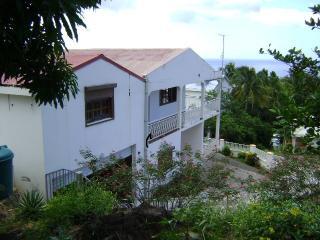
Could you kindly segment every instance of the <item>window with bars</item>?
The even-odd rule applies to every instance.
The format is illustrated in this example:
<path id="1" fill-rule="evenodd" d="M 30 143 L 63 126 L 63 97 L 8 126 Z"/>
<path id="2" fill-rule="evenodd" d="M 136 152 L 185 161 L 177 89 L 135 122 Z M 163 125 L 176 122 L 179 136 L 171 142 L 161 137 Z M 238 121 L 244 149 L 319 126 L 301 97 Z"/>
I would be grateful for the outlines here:
<path id="1" fill-rule="evenodd" d="M 163 89 L 165 90 L 160 90 L 160 105 L 163 105 L 171 103 L 176 102 L 177 98 L 177 87 L 172 87 L 174 88 Z"/>
<path id="2" fill-rule="evenodd" d="M 106 85 L 85 88 L 85 110 L 86 126 L 88 126 L 105 121 L 114 119 L 114 87 L 116 87 L 116 84 L 110 84 Z"/>

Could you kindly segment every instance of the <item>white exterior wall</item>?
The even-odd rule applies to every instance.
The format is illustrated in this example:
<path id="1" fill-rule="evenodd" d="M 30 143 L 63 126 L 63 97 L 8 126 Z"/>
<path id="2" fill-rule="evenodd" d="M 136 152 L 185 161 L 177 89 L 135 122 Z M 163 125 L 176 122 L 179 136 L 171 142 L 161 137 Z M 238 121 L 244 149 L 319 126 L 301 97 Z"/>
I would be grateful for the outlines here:
<path id="1" fill-rule="evenodd" d="M 196 83 L 200 84 L 202 82 L 215 79 L 219 76 L 214 72 L 210 65 L 206 62 L 190 48 L 161 67 L 148 74 L 147 78 L 149 82 L 148 91 L 152 97 L 153 92 L 162 89 L 174 87 L 179 87 L 181 90 L 186 84 Z M 149 146 L 148 152 L 148 156 L 157 151 L 161 143 L 165 141 L 174 146 L 176 150 L 181 151 L 183 144 L 187 143 L 191 145 L 193 149 L 193 151 L 198 150 L 202 151 L 203 139 L 203 122 L 194 127 L 195 128 L 184 134 L 186 140 L 183 142 L 181 130 L 177 131 L 156 141 Z M 182 111 L 185 106 L 183 102 L 180 110 L 178 107 L 177 112 Z M 180 91 L 178 91 L 177 101 L 180 97 Z M 184 96 L 181 100 L 184 102 Z M 178 100 L 176 104 L 180 104 Z M 149 116 L 153 117 L 154 115 Z"/>
<path id="2" fill-rule="evenodd" d="M 71 170 L 80 168 L 76 160 L 84 161 L 79 152 L 79 150 L 89 148 L 95 155 L 103 157 L 108 156 L 110 153 L 122 150 L 132 145 L 136 144 L 136 152 L 143 152 L 144 136 L 144 82 L 133 77 L 127 73 L 110 64 L 103 60 L 98 60 L 76 71 L 80 91 L 75 99 L 71 99 L 66 104 L 64 109 L 55 109 L 51 107 L 42 106 L 44 133 L 45 157 L 45 173 L 64 168 Z M 87 127 L 85 125 L 85 104 L 84 87 L 94 86 L 117 83 L 117 87 L 114 90 L 114 120 L 104 122 Z"/>
<path id="3" fill-rule="evenodd" d="M 45 192 L 44 163 L 44 152 L 42 126 L 41 113 L 40 109 L 30 96 L 23 90 L 17 88 L 10 92 L 10 88 L 6 88 L 2 87 L 0 93 L 0 111 L 1 115 L 0 120 L 0 145 L 7 145 L 14 153 L 13 165 L 14 175 L 14 185 L 20 191 L 35 189 Z"/>
<path id="4" fill-rule="evenodd" d="M 188 49 L 161 67 L 148 74 L 149 86 L 149 93 L 156 90 L 168 88 L 178 86 L 182 87 L 183 86 L 192 83 L 200 83 L 203 81 L 215 78 L 213 70 L 210 65 L 195 53 L 192 49 Z"/>
<path id="5" fill-rule="evenodd" d="M 156 121 L 154 120 L 159 120 L 166 117 L 170 116 L 177 113 L 178 111 L 178 103 L 179 91 L 177 91 L 177 101 L 175 102 L 163 105 L 160 105 L 160 91 L 153 91 L 149 96 L 149 122 Z"/>
<path id="6" fill-rule="evenodd" d="M 182 150 L 186 145 L 190 145 L 193 152 L 194 153 L 198 151 L 202 152 L 203 148 L 203 132 L 204 124 L 202 121 L 201 123 L 194 126 L 186 130 L 181 132 L 181 144 Z"/>
<path id="7" fill-rule="evenodd" d="M 181 151 L 181 133 L 179 130 L 175 132 L 160 139 L 150 144 L 149 145 L 148 152 L 148 156 L 149 160 L 155 160 L 152 156 L 152 154 L 155 154 L 159 149 L 162 143 L 167 143 L 175 147 L 175 151 Z"/>

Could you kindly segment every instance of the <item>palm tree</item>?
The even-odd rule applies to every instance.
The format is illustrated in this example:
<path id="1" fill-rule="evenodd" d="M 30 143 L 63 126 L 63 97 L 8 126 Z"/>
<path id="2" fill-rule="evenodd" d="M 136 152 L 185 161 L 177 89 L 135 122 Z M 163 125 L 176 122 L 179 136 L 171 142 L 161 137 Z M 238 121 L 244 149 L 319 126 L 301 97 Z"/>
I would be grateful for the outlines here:
<path id="1" fill-rule="evenodd" d="M 267 84 L 266 80 L 268 77 L 268 71 L 262 71 L 257 74 L 254 68 L 251 68 L 244 66 L 237 69 L 236 73 L 232 77 L 231 81 L 234 85 L 234 89 L 233 89 L 232 93 L 236 99 L 244 103 L 246 112 L 250 104 L 251 108 L 251 111 L 253 111 L 255 107 L 261 108 L 265 107 L 268 103 Z"/>

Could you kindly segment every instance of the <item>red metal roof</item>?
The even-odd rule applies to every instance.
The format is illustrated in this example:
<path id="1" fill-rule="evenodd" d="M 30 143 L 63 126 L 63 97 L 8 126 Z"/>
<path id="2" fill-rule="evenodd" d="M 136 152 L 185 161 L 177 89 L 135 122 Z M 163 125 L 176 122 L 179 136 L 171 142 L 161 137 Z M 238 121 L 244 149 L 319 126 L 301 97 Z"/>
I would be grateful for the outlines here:
<path id="1" fill-rule="evenodd" d="M 87 49 L 83 50 L 70 50 L 66 55 L 68 62 L 72 65 L 74 69 L 78 69 L 97 59 L 98 58 L 104 56 L 106 60 L 120 67 L 124 70 L 128 71 L 137 75 L 141 77 L 141 78 L 150 73 L 154 70 L 165 64 L 186 50 L 187 49 Z"/>
<path id="2" fill-rule="evenodd" d="M 7 79 L 5 80 L 4 76 L 1 76 L 0 81 L 1 84 L 11 85 L 15 85 L 16 83 L 16 79 L 12 78 Z"/>
<path id="3" fill-rule="evenodd" d="M 66 53 L 66 57 L 67 61 L 71 64 L 74 70 L 77 70 L 99 59 L 102 59 L 138 78 L 144 81 L 144 77 L 156 69 L 167 63 L 174 58 L 179 55 L 187 49 L 185 48 L 177 48 L 173 49 L 88 49 L 70 50 Z M 16 79 L 11 79 L 5 80 L 1 77 L 1 84 L 13 86 L 16 85 Z"/>

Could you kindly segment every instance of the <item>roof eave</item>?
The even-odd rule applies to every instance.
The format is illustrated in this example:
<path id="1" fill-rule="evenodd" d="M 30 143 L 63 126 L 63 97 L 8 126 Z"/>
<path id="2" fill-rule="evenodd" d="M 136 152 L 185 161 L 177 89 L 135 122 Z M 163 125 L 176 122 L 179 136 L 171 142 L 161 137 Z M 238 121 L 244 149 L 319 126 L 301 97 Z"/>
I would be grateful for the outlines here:
<path id="1" fill-rule="evenodd" d="M 107 57 L 103 54 L 101 54 L 94 57 L 78 65 L 73 67 L 73 70 L 76 71 L 98 60 L 103 60 L 109 63 L 133 76 L 137 78 L 142 81 L 145 81 L 145 79 L 143 76 L 139 76 L 139 75 L 126 68 L 114 61 Z"/>

